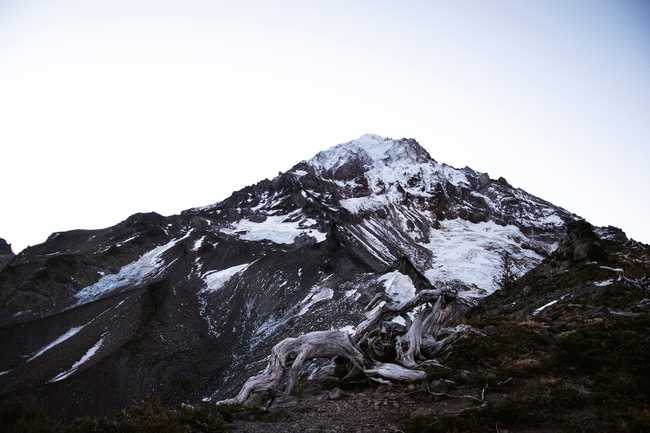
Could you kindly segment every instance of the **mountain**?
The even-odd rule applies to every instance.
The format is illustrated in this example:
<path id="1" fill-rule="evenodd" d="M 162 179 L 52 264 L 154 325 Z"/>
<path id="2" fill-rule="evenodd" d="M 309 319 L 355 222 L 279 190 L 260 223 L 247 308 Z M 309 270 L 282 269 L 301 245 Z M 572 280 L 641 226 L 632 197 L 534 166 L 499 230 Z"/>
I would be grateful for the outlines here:
<path id="1" fill-rule="evenodd" d="M 519 275 L 536 268 L 566 240 L 568 226 L 581 218 L 509 184 L 467 167 L 458 169 L 436 161 L 414 140 L 365 136 L 330 148 L 278 175 L 236 192 L 219 203 L 166 217 L 153 213 L 136 214 L 111 228 L 54 233 L 42 244 L 25 249 L 0 268 L 0 393 L 37 402 L 50 412 L 69 417 L 81 414 L 102 415 L 114 412 L 153 394 L 165 402 L 213 400 L 233 394 L 248 376 L 260 369 L 272 346 L 285 337 L 315 330 L 348 329 L 364 318 L 364 307 L 378 292 L 400 301 L 432 285 L 456 292 L 470 304 L 494 292 L 502 255 L 508 252 Z M 602 238 L 621 236 L 615 229 L 596 229 Z"/>
<path id="2" fill-rule="evenodd" d="M 14 255 L 10 245 L 4 239 L 0 238 L 0 270 L 12 259 Z"/>

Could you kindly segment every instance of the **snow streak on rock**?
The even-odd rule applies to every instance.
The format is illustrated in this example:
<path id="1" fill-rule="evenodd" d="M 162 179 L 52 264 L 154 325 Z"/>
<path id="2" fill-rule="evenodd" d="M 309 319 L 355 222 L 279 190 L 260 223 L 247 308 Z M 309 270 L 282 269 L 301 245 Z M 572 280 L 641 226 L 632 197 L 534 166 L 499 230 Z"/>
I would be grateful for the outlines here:
<path id="1" fill-rule="evenodd" d="M 84 325 L 79 327 L 74 327 L 69 330 L 45 346 L 40 349 L 26 361 L 29 362 L 40 356 L 44 353 L 67 340 L 77 334 L 80 330 L 84 328 Z"/>
<path id="2" fill-rule="evenodd" d="M 70 369 L 64 372 L 60 373 L 49 381 L 49 383 L 57 382 L 65 379 L 73 374 L 85 363 L 93 357 L 102 346 L 104 338 L 104 336 L 102 336 L 99 341 L 86 352 L 78 361 L 74 363 Z"/>
<path id="3" fill-rule="evenodd" d="M 98 298 L 108 293 L 124 287 L 133 287 L 141 284 L 146 280 L 159 274 L 167 268 L 171 263 L 165 264 L 162 255 L 191 234 L 191 229 L 182 238 L 174 239 L 163 245 L 157 247 L 144 254 L 135 261 L 124 266 L 115 274 L 105 275 L 100 280 L 93 284 L 82 289 L 74 295 L 79 300 L 77 304 L 82 304 Z"/>

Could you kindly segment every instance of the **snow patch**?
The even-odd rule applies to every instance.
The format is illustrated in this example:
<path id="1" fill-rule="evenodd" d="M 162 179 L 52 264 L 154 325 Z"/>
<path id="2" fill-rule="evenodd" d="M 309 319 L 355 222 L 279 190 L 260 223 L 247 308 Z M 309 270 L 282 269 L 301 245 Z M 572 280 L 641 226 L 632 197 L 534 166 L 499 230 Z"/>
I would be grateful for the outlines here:
<path id="1" fill-rule="evenodd" d="M 386 294 L 397 304 L 401 304 L 410 300 L 415 296 L 416 289 L 410 277 L 399 272 L 399 271 L 395 271 L 383 275 L 377 279 L 384 284 Z"/>
<path id="2" fill-rule="evenodd" d="M 554 213 L 552 213 L 537 219 L 540 223 L 554 226 L 560 226 L 564 225 L 564 220 Z"/>
<path id="3" fill-rule="evenodd" d="M 533 313 L 533 315 L 536 315 L 545 309 L 559 302 L 559 300 L 554 300 L 552 301 L 547 303 L 536 309 Z"/>
<path id="4" fill-rule="evenodd" d="M 473 223 L 459 218 L 441 221 L 441 228 L 437 230 L 431 229 L 429 242 L 420 244 L 432 252 L 433 256 L 433 267 L 425 272 L 425 276 L 433 283 L 440 282 L 449 282 L 457 280 L 469 285 L 474 285 L 491 293 L 497 289 L 494 279 L 499 272 L 501 255 L 504 251 L 510 253 L 518 266 L 517 272 L 521 274 L 531 269 L 542 261 L 543 257 L 531 249 L 526 248 L 525 244 L 532 242 L 515 226 L 511 225 L 501 226 L 492 221 Z M 479 292 L 467 292 L 464 296 L 480 296 Z"/>
<path id="5" fill-rule="evenodd" d="M 122 245 L 127 243 L 137 238 L 138 236 L 138 234 L 135 235 L 123 241 L 121 241 L 117 243 L 116 244 L 117 247 L 121 247 Z"/>
<path id="6" fill-rule="evenodd" d="M 29 362 L 38 357 L 49 350 L 65 341 L 77 334 L 80 330 L 84 328 L 84 326 L 78 327 L 73 327 L 57 338 L 40 349 L 26 361 Z"/>
<path id="7" fill-rule="evenodd" d="M 47 383 L 57 382 L 65 379 L 76 372 L 81 366 L 93 357 L 102 346 L 104 338 L 103 335 L 98 342 L 93 346 L 76 362 L 72 366 L 69 370 L 58 374 Z"/>
<path id="8" fill-rule="evenodd" d="M 192 250 L 193 251 L 198 251 L 201 247 L 203 243 L 206 236 L 202 236 L 202 237 L 196 240 L 193 245 Z"/>
<path id="9" fill-rule="evenodd" d="M 243 219 L 233 223 L 231 227 L 220 230 L 225 233 L 238 235 L 241 239 L 253 241 L 268 240 L 280 244 L 292 244 L 298 236 L 305 234 L 316 239 L 317 243 L 326 240 L 326 234 L 312 227 L 316 225 L 316 221 L 308 218 L 304 218 L 292 221 L 295 215 L 289 214 L 290 215 L 269 216 L 262 222 L 254 222 L 247 219 Z"/>
<path id="10" fill-rule="evenodd" d="M 538 308 L 533 312 L 533 315 L 537 315 L 538 314 L 542 311 L 551 306 L 556 304 L 557 303 L 561 300 L 565 299 L 565 298 L 570 295 L 566 294 L 559 298 L 559 299 L 551 301 L 546 304 L 545 304 Z"/>
<path id="11" fill-rule="evenodd" d="M 344 299 L 348 299 L 352 298 L 352 300 L 356 301 L 361 295 L 356 288 L 354 289 L 346 290 L 344 293 Z"/>
<path id="12" fill-rule="evenodd" d="M 609 280 L 597 281 L 599 282 L 594 282 L 594 285 L 598 287 L 603 287 L 611 285 L 614 281 L 613 279 L 607 279 Z"/>
<path id="13" fill-rule="evenodd" d="M 202 277 L 206 286 L 201 291 L 202 293 L 215 292 L 221 289 L 231 278 L 247 269 L 252 263 L 243 263 L 245 264 L 237 265 L 226 269 L 215 271 L 206 272 Z"/>
<path id="14" fill-rule="evenodd" d="M 142 255 L 135 261 L 124 266 L 115 274 L 106 275 L 101 278 L 95 283 L 82 289 L 73 296 L 79 300 L 77 304 L 88 302 L 108 293 L 123 287 L 130 286 L 139 285 L 147 279 L 158 275 L 166 269 L 169 265 L 165 265 L 162 255 L 178 243 L 186 238 L 191 234 L 192 230 L 190 230 L 182 238 L 174 239 L 163 245 L 157 247 Z"/>
<path id="15" fill-rule="evenodd" d="M 310 292 L 301 302 L 300 305 L 302 306 L 300 310 L 296 315 L 301 316 L 308 312 L 311 307 L 317 303 L 323 301 L 328 300 L 333 298 L 334 292 L 331 288 L 327 288 L 316 286 Z"/>
<path id="16" fill-rule="evenodd" d="M 339 205 L 354 214 L 366 211 L 372 211 L 380 209 L 388 204 L 388 201 L 385 196 L 369 196 L 365 197 L 356 197 L 339 200 Z"/>
<path id="17" fill-rule="evenodd" d="M 601 269 L 607 270 L 618 273 L 622 273 L 625 271 L 621 268 L 614 268 L 606 266 L 600 266 Z"/>

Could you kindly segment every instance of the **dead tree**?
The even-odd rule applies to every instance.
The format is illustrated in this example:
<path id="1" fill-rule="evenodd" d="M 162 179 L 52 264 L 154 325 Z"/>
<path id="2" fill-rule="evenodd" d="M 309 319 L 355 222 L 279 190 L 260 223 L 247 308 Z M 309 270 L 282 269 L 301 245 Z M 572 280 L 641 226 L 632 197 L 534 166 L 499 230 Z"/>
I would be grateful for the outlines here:
<path id="1" fill-rule="evenodd" d="M 384 383 L 399 382 L 416 382 L 426 379 L 426 373 L 418 367 L 427 362 L 467 329 L 466 327 L 446 328 L 448 321 L 461 317 L 468 305 L 453 295 L 437 289 L 420 291 L 412 298 L 400 304 L 392 303 L 380 293 L 366 307 L 369 312 L 366 319 L 357 326 L 352 334 L 341 331 L 321 331 L 311 332 L 298 337 L 284 339 L 273 347 L 269 361 L 264 371 L 248 379 L 235 397 L 220 401 L 217 405 L 236 405 L 251 406 L 258 405 L 278 394 L 290 394 L 306 362 L 316 359 L 345 359 L 351 368 L 346 377 L 359 372 L 371 379 Z M 406 332 L 393 336 L 385 331 L 393 325 L 392 320 L 399 316 L 404 318 L 408 324 Z M 386 339 L 394 349 L 394 362 L 385 362 L 387 356 Z"/>

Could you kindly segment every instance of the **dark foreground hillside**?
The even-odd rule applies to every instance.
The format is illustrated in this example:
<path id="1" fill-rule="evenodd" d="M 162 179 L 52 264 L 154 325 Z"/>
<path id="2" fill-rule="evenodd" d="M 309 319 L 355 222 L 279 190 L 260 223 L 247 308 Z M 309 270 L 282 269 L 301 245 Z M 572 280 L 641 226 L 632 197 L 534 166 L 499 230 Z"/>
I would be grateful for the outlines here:
<path id="1" fill-rule="evenodd" d="M 84 418 L 65 425 L 38 415 L 23 404 L 3 403 L 0 423 L 7 432 L 285 432 L 649 432 L 650 425 L 650 248 L 618 235 L 597 237 L 587 223 L 575 223 L 569 229 L 569 235 L 556 252 L 510 287 L 487 298 L 469 313 L 464 322 L 480 332 L 468 334 L 454 344 L 440 360 L 442 367 L 427 370 L 427 380 L 418 384 L 383 386 L 360 378 L 338 383 L 331 379 L 324 381 L 304 381 L 291 396 L 278 395 L 267 409 L 218 409 L 213 405 L 184 405 L 170 409 L 151 402 L 134 407 L 110 418 L 96 419 Z"/>

